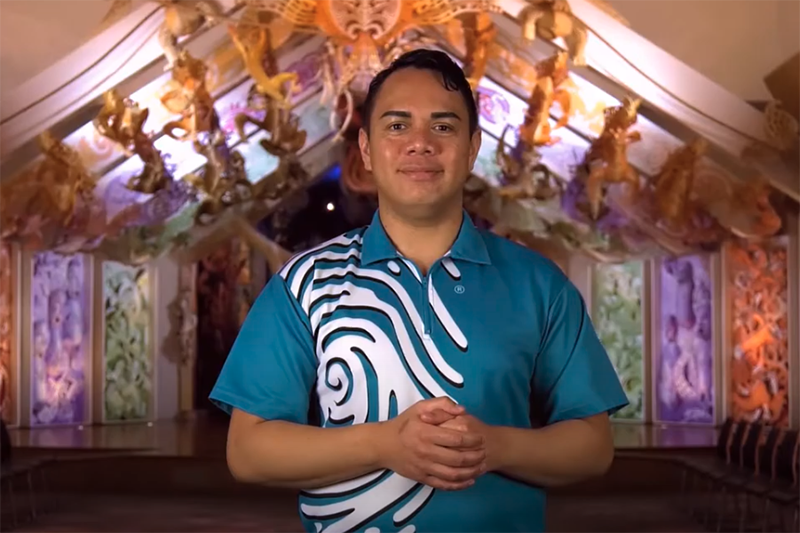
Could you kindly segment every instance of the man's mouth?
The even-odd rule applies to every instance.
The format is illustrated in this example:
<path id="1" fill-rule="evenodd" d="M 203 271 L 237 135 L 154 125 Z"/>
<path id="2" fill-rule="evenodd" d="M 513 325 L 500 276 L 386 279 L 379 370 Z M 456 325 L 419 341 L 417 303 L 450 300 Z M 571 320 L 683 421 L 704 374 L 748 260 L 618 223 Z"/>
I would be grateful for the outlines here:
<path id="1" fill-rule="evenodd" d="M 424 181 L 433 179 L 438 177 L 443 171 L 442 167 L 422 166 L 404 166 L 399 168 L 399 173 L 412 180 L 417 181 Z"/>

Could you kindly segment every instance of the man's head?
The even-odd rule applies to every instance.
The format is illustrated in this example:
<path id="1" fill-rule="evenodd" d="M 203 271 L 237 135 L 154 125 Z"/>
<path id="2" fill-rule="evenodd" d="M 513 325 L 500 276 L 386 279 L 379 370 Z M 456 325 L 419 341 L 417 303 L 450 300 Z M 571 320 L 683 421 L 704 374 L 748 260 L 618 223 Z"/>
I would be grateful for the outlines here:
<path id="1" fill-rule="evenodd" d="M 404 54 L 372 80 L 364 106 L 363 127 L 359 134 L 359 144 L 365 165 L 374 175 L 380 204 L 401 216 L 419 220 L 434 219 L 461 207 L 463 186 L 471 171 L 480 146 L 477 111 L 471 88 L 462 70 L 443 52 L 421 49 Z"/>

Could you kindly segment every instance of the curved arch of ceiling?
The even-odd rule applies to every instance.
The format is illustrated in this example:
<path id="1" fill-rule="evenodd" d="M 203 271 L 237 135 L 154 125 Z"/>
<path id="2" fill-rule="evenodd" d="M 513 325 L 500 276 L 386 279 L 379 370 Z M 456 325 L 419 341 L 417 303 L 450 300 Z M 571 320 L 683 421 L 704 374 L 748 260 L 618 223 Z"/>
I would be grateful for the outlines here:
<path id="1" fill-rule="evenodd" d="M 628 20 L 635 31 L 745 100 L 760 100 L 770 98 L 762 80 L 765 75 L 800 49 L 797 38 L 800 33 L 800 2 L 781 0 L 701 0 L 677 3 L 673 0 L 649 0 L 645 2 L 632 2 L 628 0 L 606 0 Z M 12 90 L 64 57 L 96 34 L 111 5 L 111 0 L 3 0 L 0 4 L 0 93 Z"/>
<path id="2" fill-rule="evenodd" d="M 588 125 L 574 121 L 562 134 L 565 142 L 551 150 L 543 150 L 543 157 L 548 165 L 559 175 L 566 178 L 570 173 L 570 166 L 576 163 L 575 155 L 585 150 L 592 133 Z M 297 110 L 304 121 L 304 129 L 314 131 L 308 148 L 313 151 L 317 143 L 325 138 L 330 133 L 326 120 L 319 119 L 326 114 L 308 112 L 319 107 L 309 99 L 300 104 Z M 160 138 L 156 143 L 174 158 L 178 166 L 175 171 L 176 177 L 196 169 L 204 162 L 181 146 L 176 145 L 166 138 Z M 248 170 L 248 177 L 253 181 L 258 181 L 272 170 L 276 162 L 262 155 L 261 161 L 256 159 L 260 152 L 257 148 L 258 133 L 236 148 L 246 152 L 253 148 L 255 152 L 245 159 L 252 165 Z M 497 136 L 501 133 L 499 126 L 489 119 L 483 119 L 481 125 L 488 135 L 483 152 L 483 160 L 477 173 L 490 180 L 497 171 L 490 166 Z M 122 159 L 116 158 L 108 167 L 104 168 L 104 181 L 109 182 L 123 174 L 135 172 L 142 163 L 135 158 Z M 502 92 L 509 106 L 516 109 L 509 113 L 506 122 L 510 122 L 511 117 L 521 117 L 525 106 L 524 100 L 510 91 L 504 90 L 487 77 L 481 85 L 490 91 Z M 652 134 L 645 135 L 647 139 L 657 139 L 665 146 L 679 142 L 646 119 L 641 119 L 641 126 L 652 130 Z M 235 88 L 219 99 L 220 106 L 233 105 L 244 96 L 246 85 L 241 78 Z M 635 148 L 631 154 L 632 163 L 645 173 L 652 173 L 658 161 L 648 160 L 644 152 L 638 154 Z M 612 97 L 595 88 L 596 99 L 613 105 Z M 85 133 L 77 131 L 74 135 L 76 139 Z M 590 82 L 582 92 L 590 92 Z M 301 51 L 295 48 L 292 55 Z M 643 148 L 647 142 L 637 147 Z M 62 56 L 70 51 L 64 50 Z M 574 76 L 578 81 L 581 76 Z M 248 135 L 255 133 L 248 130 Z M 92 37 L 90 32 L 86 38 Z"/>
<path id="3" fill-rule="evenodd" d="M 651 52 L 658 52 L 658 56 L 664 56 L 671 60 L 673 64 L 664 66 L 661 70 L 670 71 L 673 77 L 684 78 L 682 83 L 678 83 L 678 85 L 684 85 L 683 89 L 687 89 L 686 85 L 689 81 L 694 80 L 701 84 L 707 93 L 712 92 L 719 93 L 716 97 L 711 99 L 710 104 L 708 98 L 705 98 L 705 103 L 709 105 L 713 108 L 715 102 L 722 105 L 725 109 L 723 114 L 731 116 L 734 110 L 739 112 L 740 118 L 739 122 L 743 125 L 749 126 L 735 131 L 754 131 L 762 126 L 760 113 L 741 102 L 732 95 L 724 91 L 709 85 L 704 79 L 695 72 L 690 71 L 685 65 L 677 64 L 674 59 L 670 58 L 665 54 L 648 43 L 647 48 L 652 49 Z M 634 65 L 618 65 L 620 58 L 609 57 L 629 49 L 637 49 L 637 42 L 643 44 L 646 42 L 634 31 L 629 30 L 626 28 L 620 28 L 616 22 L 614 25 L 604 24 L 604 17 L 591 13 L 598 10 L 590 5 L 590 0 L 573 0 L 577 13 L 582 17 L 589 16 L 598 26 L 592 28 L 600 30 L 602 35 L 608 34 L 607 37 L 610 41 L 616 41 L 617 48 L 616 53 L 612 47 L 608 51 L 604 52 L 610 62 L 606 64 L 615 70 L 619 73 L 624 73 L 626 78 L 629 78 L 634 81 L 637 77 L 642 77 L 645 73 L 638 71 Z M 677 113 L 686 115 L 694 127 L 700 127 L 700 131 L 704 134 L 708 133 L 702 130 L 711 127 L 713 128 L 709 130 L 712 134 L 716 131 L 717 136 L 722 135 L 721 139 L 726 141 L 718 144 L 729 146 L 737 146 L 737 140 L 733 138 L 729 139 L 725 136 L 730 135 L 733 131 L 726 133 L 723 128 L 713 124 L 705 118 L 701 117 L 700 121 L 692 117 L 692 108 L 687 104 L 678 102 L 668 105 L 670 113 Z M 657 99 L 665 97 L 659 93 L 664 90 L 645 78 L 641 78 L 633 89 L 647 100 L 649 100 L 647 94 L 642 93 L 642 91 L 649 92 Z M 503 4 L 507 11 L 512 14 L 525 4 L 523 0 L 503 0 Z M 645 62 L 650 64 L 647 70 L 650 70 L 657 65 L 652 65 L 654 59 L 647 60 L 643 55 L 638 62 L 643 64 L 638 66 L 641 67 Z M 656 78 L 665 82 L 670 81 L 664 79 L 665 73 L 657 70 L 651 73 Z M 600 53 L 604 47 L 608 48 L 610 45 L 604 41 L 598 42 L 594 43 Z M 81 0 L 91 2 L 100 2 L 107 5 L 104 0 Z M 616 3 L 629 0 L 612 0 Z M 608 74 L 615 79 L 614 71 Z M 691 0 L 674 0 L 678 2 L 686 2 Z M 697 96 L 697 89 L 690 91 Z M 707 0 L 710 2 L 718 2 L 723 0 Z M 623 11 L 623 15 L 629 16 L 630 14 Z M 705 105 L 699 106 L 704 109 L 709 106 Z M 610 35 L 610 33 L 617 33 L 620 35 Z M 732 150 L 733 153 L 738 153 L 738 150 Z M 652 11 L 649 16 L 652 18 L 653 14 Z M 712 116 L 719 113 L 712 112 Z M 798 191 L 792 190 L 793 194 Z M 771 0 L 774 2 L 780 1 L 778 0 Z M 637 22 L 633 20 L 634 26 Z M 621 66 L 623 70 L 618 70 Z M 601 67 L 601 71 L 606 70 Z M 666 99 L 677 97 L 673 96 Z M 727 107 L 723 104 L 728 103 Z M 648 84 L 653 85 L 651 88 Z M 710 95 L 706 93 L 706 97 Z M 610 18 L 605 16 L 606 19 Z"/>

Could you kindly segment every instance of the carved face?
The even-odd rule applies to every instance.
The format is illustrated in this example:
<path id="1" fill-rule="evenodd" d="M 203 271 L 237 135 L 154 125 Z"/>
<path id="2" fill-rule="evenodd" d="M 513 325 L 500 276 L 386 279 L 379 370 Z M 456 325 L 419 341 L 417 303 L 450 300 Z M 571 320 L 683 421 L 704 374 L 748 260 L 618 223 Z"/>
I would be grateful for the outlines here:
<path id="1" fill-rule="evenodd" d="M 366 169 L 373 172 L 381 208 L 386 208 L 401 216 L 413 219 L 431 219 L 462 205 L 462 190 L 476 159 L 480 145 L 480 131 L 470 137 L 468 114 L 466 103 L 459 92 L 446 90 L 439 74 L 426 70 L 407 68 L 394 73 L 386 80 L 377 97 L 371 117 L 365 117 L 370 123 L 369 137 L 362 129 L 359 134 L 359 144 Z"/>

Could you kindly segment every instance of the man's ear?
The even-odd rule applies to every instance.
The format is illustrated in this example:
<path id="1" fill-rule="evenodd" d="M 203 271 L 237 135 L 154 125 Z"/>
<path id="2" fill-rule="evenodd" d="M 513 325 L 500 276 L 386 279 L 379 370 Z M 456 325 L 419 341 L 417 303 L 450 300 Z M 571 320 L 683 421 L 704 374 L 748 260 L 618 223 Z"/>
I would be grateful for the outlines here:
<path id="1" fill-rule="evenodd" d="M 471 137 L 470 142 L 470 172 L 472 171 L 478 155 L 480 150 L 482 138 L 482 130 L 478 127 Z"/>
<path id="2" fill-rule="evenodd" d="M 362 160 L 367 171 L 372 171 L 371 158 L 370 154 L 368 134 L 366 132 L 362 127 L 359 131 L 358 142 L 360 151 L 362 158 Z"/>

